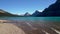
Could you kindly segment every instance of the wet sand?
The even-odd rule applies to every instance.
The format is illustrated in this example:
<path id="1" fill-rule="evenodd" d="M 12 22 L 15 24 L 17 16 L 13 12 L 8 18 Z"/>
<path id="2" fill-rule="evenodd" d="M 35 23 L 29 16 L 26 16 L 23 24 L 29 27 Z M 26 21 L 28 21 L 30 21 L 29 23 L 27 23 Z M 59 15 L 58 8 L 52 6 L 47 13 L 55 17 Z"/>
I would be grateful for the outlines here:
<path id="1" fill-rule="evenodd" d="M 25 33 L 26 34 L 60 34 L 60 22 L 53 21 L 55 22 L 51 21 L 18 21 L 6 20 L 7 21 L 1 20 L 0 23 L 2 21 L 4 23 L 8 23 L 16 25 L 18 28 L 22 29 Z"/>

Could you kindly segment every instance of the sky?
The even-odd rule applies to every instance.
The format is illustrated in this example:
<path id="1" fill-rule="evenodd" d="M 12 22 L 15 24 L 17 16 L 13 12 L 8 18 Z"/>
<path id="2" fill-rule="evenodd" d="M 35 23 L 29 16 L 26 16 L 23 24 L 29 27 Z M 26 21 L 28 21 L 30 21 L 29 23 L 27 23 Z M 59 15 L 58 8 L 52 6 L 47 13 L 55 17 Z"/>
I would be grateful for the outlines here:
<path id="1" fill-rule="evenodd" d="M 20 14 L 18 15 L 22 14 L 26 14 L 24 13 L 29 12 L 31 14 L 35 12 L 35 10 L 39 10 L 41 12 L 42 11 L 50 5 L 55 2 L 57 1 L 55 0 L 0 0 L 0 9 L 2 9 L 13 14 Z"/>

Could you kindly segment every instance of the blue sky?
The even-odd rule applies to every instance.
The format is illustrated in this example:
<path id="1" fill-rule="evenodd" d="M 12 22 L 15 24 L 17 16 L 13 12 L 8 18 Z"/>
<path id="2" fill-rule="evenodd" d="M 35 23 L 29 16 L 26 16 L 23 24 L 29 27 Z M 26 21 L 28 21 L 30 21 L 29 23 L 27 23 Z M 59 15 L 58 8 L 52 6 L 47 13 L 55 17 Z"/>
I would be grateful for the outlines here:
<path id="1" fill-rule="evenodd" d="M 16 14 L 23 14 L 27 12 L 29 12 L 31 15 L 35 10 L 39 10 L 42 11 L 50 5 L 56 1 L 57 0 L 0 0 L 0 9 L 2 9 L 11 13 Z"/>

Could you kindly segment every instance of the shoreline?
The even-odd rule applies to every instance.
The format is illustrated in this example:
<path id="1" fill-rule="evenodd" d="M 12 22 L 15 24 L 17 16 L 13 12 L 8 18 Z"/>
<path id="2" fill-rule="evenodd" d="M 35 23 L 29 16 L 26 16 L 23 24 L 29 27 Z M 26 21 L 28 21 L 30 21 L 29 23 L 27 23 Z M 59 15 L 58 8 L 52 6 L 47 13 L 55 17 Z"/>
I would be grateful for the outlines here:
<path id="1" fill-rule="evenodd" d="M 0 23 L 0 34 L 25 34 L 25 32 L 20 28 L 13 24 L 9 23 Z"/>
<path id="2" fill-rule="evenodd" d="M 0 20 L 0 23 L 15 23 L 20 21 L 12 20 Z"/>
<path id="3" fill-rule="evenodd" d="M 0 20 L 0 22 L 10 22 L 10 20 Z"/>
<path id="4" fill-rule="evenodd" d="M 51 22 L 47 21 L 49 22 L 41 21 L 32 22 L 34 21 L 30 22 L 32 21 L 20 21 L 8 20 L 0 20 L 0 22 L 13 24 L 14 25 L 21 29 L 27 34 L 46 34 L 46 32 L 50 34 L 60 34 L 59 31 L 60 33 L 60 22 L 53 22 L 49 21 Z"/>
<path id="5" fill-rule="evenodd" d="M 20 28 L 14 24 L 10 22 L 14 22 L 15 21 L 7 20 L 0 20 L 0 34 L 25 34 L 25 32 Z"/>

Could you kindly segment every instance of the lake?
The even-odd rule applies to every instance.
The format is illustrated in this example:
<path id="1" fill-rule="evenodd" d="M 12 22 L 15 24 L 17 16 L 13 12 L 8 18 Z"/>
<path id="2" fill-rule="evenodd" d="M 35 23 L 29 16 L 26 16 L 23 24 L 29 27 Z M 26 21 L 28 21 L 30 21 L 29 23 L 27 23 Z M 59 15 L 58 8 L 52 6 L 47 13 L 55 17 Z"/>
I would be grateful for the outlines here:
<path id="1" fill-rule="evenodd" d="M 0 17 L 0 20 L 16 20 L 19 21 L 17 20 L 26 21 L 60 21 L 60 17 Z"/>

